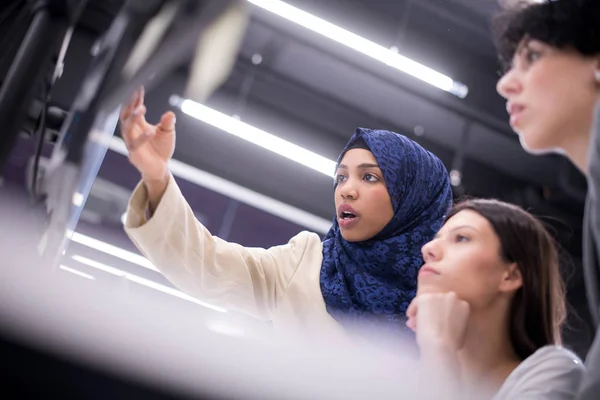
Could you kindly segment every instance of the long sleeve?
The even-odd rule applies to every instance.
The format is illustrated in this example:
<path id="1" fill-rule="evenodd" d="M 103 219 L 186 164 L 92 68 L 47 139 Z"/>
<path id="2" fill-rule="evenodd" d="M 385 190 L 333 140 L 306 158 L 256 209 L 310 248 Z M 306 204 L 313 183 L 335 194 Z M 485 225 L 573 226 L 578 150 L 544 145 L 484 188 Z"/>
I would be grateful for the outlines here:
<path id="1" fill-rule="evenodd" d="M 577 399 L 582 400 L 597 399 L 600 395 L 600 261 L 599 257 L 600 251 L 600 100 L 596 103 L 594 125 L 592 129 L 590 145 L 588 156 L 588 187 L 587 200 L 584 221 L 583 252 L 583 271 L 588 300 L 589 309 L 592 316 L 592 322 L 597 325 L 595 338 L 586 358 L 587 371 L 582 383 Z"/>
<path id="2" fill-rule="evenodd" d="M 508 378 L 494 400 L 508 400 L 513 399 L 534 400 L 568 400 L 575 399 L 577 391 L 585 373 L 585 369 L 582 362 L 576 355 L 565 349 L 553 346 L 545 346 L 524 361 Z"/>
<path id="3" fill-rule="evenodd" d="M 174 285 L 187 294 L 233 311 L 241 312 L 265 320 L 269 320 L 300 262 L 310 241 L 310 232 L 301 232 L 285 245 L 273 247 L 269 249 L 248 248 L 222 240 L 212 235 L 196 218 L 177 185 L 172 175 L 166 191 L 152 217 L 146 221 L 146 212 L 148 205 L 148 196 L 144 185 L 140 183 L 133 193 L 129 203 L 125 231 L 136 246 Z"/>

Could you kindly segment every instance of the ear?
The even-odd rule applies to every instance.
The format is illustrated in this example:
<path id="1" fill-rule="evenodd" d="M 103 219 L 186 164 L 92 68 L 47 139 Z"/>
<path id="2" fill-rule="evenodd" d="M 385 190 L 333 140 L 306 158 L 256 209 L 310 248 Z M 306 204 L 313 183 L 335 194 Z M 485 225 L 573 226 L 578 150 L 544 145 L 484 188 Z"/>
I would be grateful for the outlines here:
<path id="1" fill-rule="evenodd" d="M 500 291 L 506 293 L 515 291 L 522 287 L 523 283 L 522 275 L 519 266 L 515 263 L 508 264 L 500 285 Z"/>
<path id="2" fill-rule="evenodd" d="M 595 80 L 597 84 L 600 84 L 600 57 L 598 57 L 596 58 L 595 67 Z"/>

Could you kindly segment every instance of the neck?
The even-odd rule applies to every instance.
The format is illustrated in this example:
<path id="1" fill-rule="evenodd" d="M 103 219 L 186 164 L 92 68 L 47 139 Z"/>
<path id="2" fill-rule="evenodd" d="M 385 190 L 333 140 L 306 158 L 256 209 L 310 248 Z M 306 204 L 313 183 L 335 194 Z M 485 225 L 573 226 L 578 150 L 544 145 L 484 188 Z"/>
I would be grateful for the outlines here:
<path id="1" fill-rule="evenodd" d="M 593 118 L 586 124 L 584 118 L 580 118 L 581 122 L 584 126 L 577 128 L 576 131 L 569 134 L 568 143 L 564 143 L 562 147 L 569 158 L 580 171 L 587 175 L 588 173 L 588 154 L 591 143 L 591 139 L 594 131 L 600 129 L 600 90 L 599 92 L 592 112 Z"/>
<path id="2" fill-rule="evenodd" d="M 494 392 L 498 391 L 510 373 L 521 361 L 516 354 L 510 340 L 508 318 L 498 318 L 499 313 L 491 312 L 491 310 L 486 310 L 479 313 L 474 313 L 470 318 L 465 344 L 459 355 L 459 361 L 461 368 L 463 385 L 468 388 Z M 507 317 L 509 312 L 504 313 Z"/>
<path id="3" fill-rule="evenodd" d="M 587 174 L 588 172 L 588 153 L 590 144 L 591 136 L 591 132 L 583 133 L 579 135 L 575 135 L 569 139 L 568 145 L 564 145 L 563 147 L 568 157 L 573 163 L 582 173 Z"/>

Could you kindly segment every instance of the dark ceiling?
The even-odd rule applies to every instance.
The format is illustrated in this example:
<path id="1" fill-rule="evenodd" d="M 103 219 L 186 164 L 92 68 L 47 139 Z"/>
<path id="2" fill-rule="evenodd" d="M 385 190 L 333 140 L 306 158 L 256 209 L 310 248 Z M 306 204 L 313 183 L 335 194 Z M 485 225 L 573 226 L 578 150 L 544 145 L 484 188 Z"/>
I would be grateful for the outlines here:
<path id="1" fill-rule="evenodd" d="M 391 1 L 381 0 L 297 1 L 291 3 L 385 46 L 397 46 L 401 53 L 467 84 L 470 90 L 467 98 L 461 99 L 423 83 L 262 10 L 255 9 L 239 58 L 229 80 L 209 101 L 209 105 L 224 112 L 240 115 L 244 121 L 330 158 L 334 159 L 356 127 L 361 126 L 394 130 L 410 136 L 441 157 L 449 168 L 460 164 L 456 157 L 463 154 L 464 189 L 471 194 L 508 198 L 527 186 L 546 187 L 546 199 L 566 193 L 573 196 L 572 208 L 563 212 L 580 215 L 581 198 L 575 190 L 565 190 L 560 183 L 571 180 L 580 191 L 584 190 L 584 182 L 570 164 L 555 156 L 535 157 L 525 153 L 508 125 L 504 103 L 494 89 L 499 69 L 490 33 L 490 19 L 497 7 L 495 1 Z M 250 144 L 228 136 L 182 115 L 179 122 L 177 158 L 324 217 L 331 214 L 331 183 L 329 179 Z M 184 75 L 167 82 L 156 91 L 155 117 L 166 108 L 165 98 L 183 85 Z M 263 61 L 258 67 L 250 61 L 254 54 L 261 54 Z"/>
<path id="2" fill-rule="evenodd" d="M 385 128 L 407 135 L 438 155 L 450 169 L 462 169 L 462 187 L 456 191 L 479 196 L 496 197 L 517 203 L 539 214 L 550 215 L 577 229 L 581 222 L 585 181 L 570 163 L 557 156 L 538 157 L 526 154 L 508 125 L 504 102 L 495 90 L 499 69 L 491 33 L 491 19 L 500 9 L 497 0 L 286 0 L 291 4 L 386 47 L 396 46 L 400 53 L 466 84 L 470 90 L 468 96 L 462 99 L 433 87 L 361 54 L 250 4 L 251 18 L 237 61 L 227 81 L 206 103 L 210 106 L 225 113 L 239 115 L 243 121 L 334 160 L 356 127 Z M 330 178 L 182 114 L 178 113 L 178 142 L 175 158 L 181 161 L 327 219 L 332 215 L 332 182 Z M 64 108 L 69 108 L 85 74 L 92 43 L 108 27 L 124 0 L 92 0 L 86 10 L 67 56 L 64 76 L 53 90 L 53 100 Z M 182 94 L 187 78 L 187 69 L 183 65 L 146 95 L 150 119 L 156 121 L 170 106 L 168 99 L 173 94 Z M 251 58 L 260 54 L 263 62 L 254 66 Z"/>
<path id="3" fill-rule="evenodd" d="M 546 197 L 570 195 L 572 209 L 562 209 L 561 213 L 579 215 L 584 182 L 571 165 L 554 156 L 536 157 L 525 154 L 508 125 L 503 101 L 494 91 L 499 69 L 491 36 L 490 19 L 499 9 L 497 0 L 288 0 L 294 5 L 384 46 L 398 48 L 399 52 L 468 85 L 470 94 L 464 99 L 460 99 L 250 4 L 252 17 L 237 61 L 229 79 L 208 101 L 209 105 L 223 112 L 240 115 L 244 121 L 334 160 L 357 126 L 384 128 L 406 134 L 437 154 L 450 169 L 462 166 L 464 191 L 471 194 L 510 199 L 531 184 Z M 331 180 L 324 176 L 181 114 L 178 119 L 178 145 L 175 156 L 180 160 L 326 218 L 331 214 Z M 55 90 L 54 99 L 68 106 L 84 73 L 91 43 L 107 26 L 123 1 L 92 1 L 85 14 L 67 61 L 65 77 Z M 167 100 L 171 94 L 181 94 L 187 77 L 184 69 L 180 69 L 148 94 L 149 116 L 155 119 L 170 106 Z M 255 53 L 262 55 L 262 63 L 256 67 L 250 60 Z M 565 189 L 561 183 L 571 180 L 577 190 Z"/>
<path id="4" fill-rule="evenodd" d="M 460 168 L 463 174 L 461 191 L 467 194 L 500 198 L 518 203 L 536 212 L 558 217 L 568 226 L 579 227 L 586 182 L 570 163 L 557 156 L 536 157 L 525 153 L 508 125 L 504 103 L 495 90 L 499 69 L 491 33 L 491 19 L 500 9 L 497 0 L 287 0 L 291 4 L 387 47 L 396 47 L 400 53 L 466 84 L 470 90 L 468 96 L 462 99 L 433 87 L 361 54 L 250 4 L 252 16 L 236 63 L 227 81 L 207 102 L 209 106 L 226 113 L 238 115 L 246 122 L 334 160 L 356 127 L 384 128 L 405 134 L 437 154 L 450 169 Z M 329 220 L 332 213 L 332 183 L 330 178 L 179 113 L 177 159 Z M 67 56 L 64 76 L 54 89 L 53 100 L 68 109 L 84 77 L 92 43 L 108 26 L 124 0 L 92 0 L 86 10 Z M 156 121 L 170 107 L 168 100 L 172 94 L 182 94 L 188 72 L 183 65 L 147 94 L 149 118 Z M 255 66 L 250 59 L 259 53 L 263 62 Z M 4 24 L 3 32 L 14 29 L 14 25 Z M 2 7 L 12 7 L 20 1 Z"/>

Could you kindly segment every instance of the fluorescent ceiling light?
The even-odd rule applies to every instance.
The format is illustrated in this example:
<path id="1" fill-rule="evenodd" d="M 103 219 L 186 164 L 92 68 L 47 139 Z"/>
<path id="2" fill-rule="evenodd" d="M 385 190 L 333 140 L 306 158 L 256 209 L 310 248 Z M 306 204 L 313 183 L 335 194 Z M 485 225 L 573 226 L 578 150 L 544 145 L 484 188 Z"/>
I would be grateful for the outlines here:
<path id="1" fill-rule="evenodd" d="M 126 273 L 124 271 L 94 260 L 78 255 L 74 255 L 70 258 L 77 262 L 113 275 L 120 277 L 126 277 Z"/>
<path id="2" fill-rule="evenodd" d="M 107 243 L 90 237 L 77 232 L 74 232 L 71 237 L 72 241 L 77 243 L 94 249 L 137 265 L 159 272 L 158 270 L 149 260 L 142 256 Z"/>
<path id="3" fill-rule="evenodd" d="M 68 267 L 64 265 L 60 265 L 59 268 L 63 270 L 74 274 L 87 279 L 91 280 L 95 280 L 95 277 L 91 275 L 87 274 L 72 268 Z"/>
<path id="4" fill-rule="evenodd" d="M 462 83 L 457 81 L 417 62 L 399 54 L 392 50 L 380 45 L 313 15 L 279 0 L 246 0 L 250 3 L 339 43 L 396 69 L 450 93 L 460 98 L 464 98 L 468 93 L 468 87 Z"/>
<path id="5" fill-rule="evenodd" d="M 264 148 L 328 176 L 332 178 L 335 172 L 336 162 L 317 154 L 246 123 L 240 120 L 188 99 L 183 99 L 177 96 L 171 96 L 170 102 L 173 106 L 177 106 L 186 114 L 226 132 Z"/>
<path id="6" fill-rule="evenodd" d="M 131 274 L 113 267 L 85 257 L 77 255 L 73 255 L 72 258 L 75 261 L 88 266 L 126 279 L 130 281 L 159 291 L 202 306 L 219 312 L 227 312 L 227 310 L 201 301 L 180 291 L 157 283 L 133 274 Z"/>
<path id="7" fill-rule="evenodd" d="M 539 3 L 537 4 L 543 3 L 549 1 L 547 0 L 500 0 L 498 1 L 501 6 L 505 8 L 513 8 L 518 7 L 523 5 L 523 3 L 529 3 L 534 4 Z"/>
<path id="8" fill-rule="evenodd" d="M 172 158 L 169 163 L 169 167 L 174 176 L 241 202 L 269 214 L 311 230 L 318 233 L 325 234 L 329 231 L 332 223 L 331 220 L 322 218 L 303 210 L 237 184 Z M 128 152 L 122 139 L 115 136 L 111 140 L 108 145 L 111 150 L 126 157 L 128 156 Z"/>

